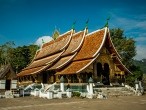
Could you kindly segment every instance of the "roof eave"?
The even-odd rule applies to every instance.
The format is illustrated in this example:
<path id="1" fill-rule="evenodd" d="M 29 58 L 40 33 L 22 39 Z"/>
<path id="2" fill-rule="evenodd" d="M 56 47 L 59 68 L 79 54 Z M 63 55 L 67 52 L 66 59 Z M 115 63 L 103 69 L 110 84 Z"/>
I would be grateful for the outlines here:
<path id="1" fill-rule="evenodd" d="M 86 34 L 86 30 L 84 30 L 83 38 L 82 39 L 78 47 L 73 51 L 71 52 L 73 53 L 79 50 L 81 46 L 82 45 Z"/>
<path id="2" fill-rule="evenodd" d="M 112 46 L 115 52 L 120 59 L 122 59 L 122 58 L 117 51 L 112 41 L 110 35 L 110 31 L 108 27 L 108 29 L 109 39 Z"/>
<path id="3" fill-rule="evenodd" d="M 123 64 L 119 58 L 120 57 L 116 57 L 119 62 L 122 66 L 128 73 L 133 74 L 132 72 L 128 70 L 124 64 Z"/>
<path id="4" fill-rule="evenodd" d="M 96 58 L 93 58 L 93 60 L 85 66 L 76 72 L 76 74 L 82 72 L 84 70 L 90 65 L 99 57 L 100 53 L 97 53 L 99 54 L 94 57 Z"/>
<path id="5" fill-rule="evenodd" d="M 107 36 L 107 29 L 108 31 L 107 27 L 103 28 L 105 29 L 103 40 L 98 50 L 97 51 L 92 57 L 94 57 L 100 52 L 102 48 L 105 43 Z"/>
<path id="6" fill-rule="evenodd" d="M 69 35 L 70 37 L 67 43 L 65 43 L 67 44 L 63 46 L 60 50 L 60 51 L 66 48 L 69 44 L 74 33 L 72 29 L 71 31 L 71 35 Z M 65 34 L 64 33 L 64 35 L 65 35 Z"/>

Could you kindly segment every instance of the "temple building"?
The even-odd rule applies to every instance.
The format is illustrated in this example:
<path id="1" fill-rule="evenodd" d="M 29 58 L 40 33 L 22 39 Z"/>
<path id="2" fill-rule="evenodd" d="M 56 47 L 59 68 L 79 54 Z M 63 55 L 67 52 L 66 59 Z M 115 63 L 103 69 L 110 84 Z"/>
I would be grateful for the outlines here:
<path id="1" fill-rule="evenodd" d="M 76 33 L 74 29 L 72 29 L 61 35 L 60 34 L 58 38 L 47 43 L 44 43 L 41 48 L 37 51 L 35 56 L 31 63 L 19 73 L 17 75 L 20 84 L 29 84 L 34 82 L 39 83 L 51 83 L 58 82 L 60 81 L 60 77 L 63 76 L 65 80 L 66 83 L 87 83 L 88 79 L 91 77 L 93 78 L 95 82 L 101 82 L 106 85 L 108 85 L 112 82 L 120 81 L 123 82 L 125 81 L 125 75 L 130 74 L 132 73 L 122 64 L 120 55 L 118 53 L 111 40 L 109 28 L 105 27 L 105 28 L 100 29 L 90 33 L 89 34 L 87 28 L 86 28 L 82 31 L 77 32 Z"/>

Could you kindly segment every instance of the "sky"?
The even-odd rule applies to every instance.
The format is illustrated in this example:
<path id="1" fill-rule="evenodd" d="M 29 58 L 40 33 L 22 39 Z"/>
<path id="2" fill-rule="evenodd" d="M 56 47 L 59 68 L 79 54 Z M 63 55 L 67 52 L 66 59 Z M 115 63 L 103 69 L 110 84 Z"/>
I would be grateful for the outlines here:
<path id="1" fill-rule="evenodd" d="M 0 0 L 0 46 L 6 42 L 10 41 L 14 41 L 16 46 L 20 46 L 34 44 L 41 41 L 42 36 L 45 40 L 50 40 L 49 36 L 52 36 L 54 30 L 57 29 L 59 30 L 61 34 L 71 29 L 73 22 L 77 21 L 75 27 L 76 31 L 84 30 L 85 26 L 85 22 L 89 19 L 88 28 L 90 32 L 94 31 L 103 27 L 106 22 L 106 20 L 110 15 L 109 26 L 110 29 L 115 28 L 120 28 L 124 30 L 124 35 L 128 38 L 133 38 L 136 42 L 136 46 L 137 54 L 135 58 L 139 60 L 146 58 L 146 0 Z M 46 39 L 48 36 L 49 39 Z"/>

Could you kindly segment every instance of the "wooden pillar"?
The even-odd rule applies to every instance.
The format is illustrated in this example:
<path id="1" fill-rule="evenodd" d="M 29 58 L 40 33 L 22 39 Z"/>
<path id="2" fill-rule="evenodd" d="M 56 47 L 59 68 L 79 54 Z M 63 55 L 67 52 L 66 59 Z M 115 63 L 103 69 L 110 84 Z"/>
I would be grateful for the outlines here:
<path id="1" fill-rule="evenodd" d="M 56 78 L 56 82 L 60 82 L 60 77 L 61 76 L 57 75 L 54 77 Z"/>
<path id="2" fill-rule="evenodd" d="M 70 75 L 66 75 L 66 76 L 68 83 L 71 83 L 71 76 Z"/>
<path id="3" fill-rule="evenodd" d="M 20 77 L 18 77 L 18 81 L 20 84 Z"/>
<path id="4" fill-rule="evenodd" d="M 83 82 L 80 74 L 77 74 L 78 82 L 81 83 Z"/>
<path id="5" fill-rule="evenodd" d="M 34 82 L 38 83 L 37 82 L 37 78 L 36 73 L 34 76 L 33 74 Z"/>
<path id="6" fill-rule="evenodd" d="M 24 77 L 26 76 L 23 76 L 23 80 L 25 83 L 25 78 Z"/>
<path id="7" fill-rule="evenodd" d="M 29 75 L 29 81 L 31 81 L 31 75 Z"/>
<path id="8" fill-rule="evenodd" d="M 29 80 L 28 76 L 25 76 L 27 83 Z"/>
<path id="9" fill-rule="evenodd" d="M 20 78 L 20 82 L 22 82 L 22 80 L 23 82 L 22 77 L 18 77 Z"/>
<path id="10" fill-rule="evenodd" d="M 96 78 L 97 78 L 97 67 L 96 63 L 97 62 L 93 63 L 93 77 Z"/>

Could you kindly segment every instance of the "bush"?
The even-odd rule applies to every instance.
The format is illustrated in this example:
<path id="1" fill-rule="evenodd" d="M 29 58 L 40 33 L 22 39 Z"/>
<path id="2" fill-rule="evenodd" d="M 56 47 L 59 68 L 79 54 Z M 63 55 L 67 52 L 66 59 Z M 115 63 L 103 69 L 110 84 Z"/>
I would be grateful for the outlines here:
<path id="1" fill-rule="evenodd" d="M 126 78 L 126 83 L 133 87 L 135 86 L 135 81 L 136 79 L 141 80 L 142 80 L 143 75 L 141 71 L 134 71 L 133 74 L 129 74 Z"/>
<path id="2" fill-rule="evenodd" d="M 80 97 L 81 93 L 79 92 L 72 92 L 73 97 Z"/>

